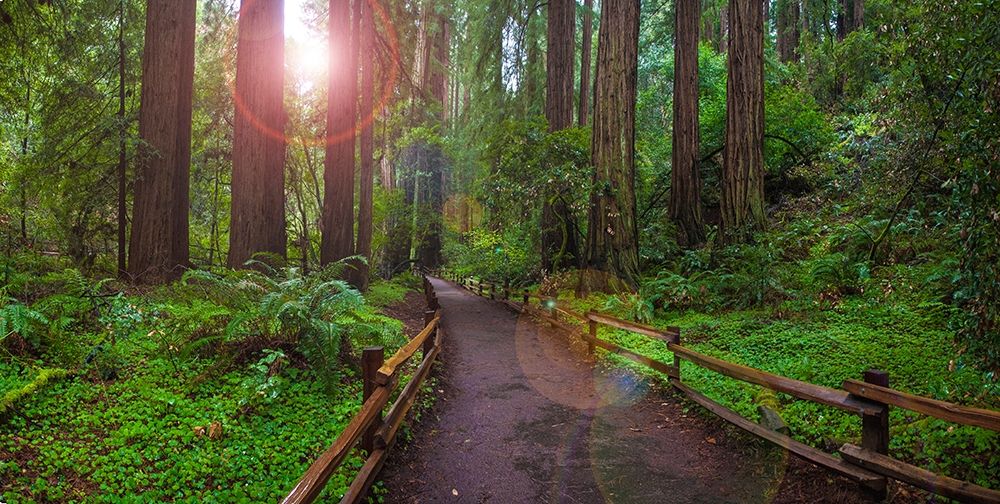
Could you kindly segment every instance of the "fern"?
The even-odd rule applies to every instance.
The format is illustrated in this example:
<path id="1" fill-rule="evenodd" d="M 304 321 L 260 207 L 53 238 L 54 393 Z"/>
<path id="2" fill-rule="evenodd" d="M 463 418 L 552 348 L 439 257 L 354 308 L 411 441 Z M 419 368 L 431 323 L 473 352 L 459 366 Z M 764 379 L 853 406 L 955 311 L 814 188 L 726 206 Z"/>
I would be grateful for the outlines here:
<path id="1" fill-rule="evenodd" d="M 13 303 L 0 307 L 0 342 L 14 334 L 18 334 L 26 341 L 36 348 L 40 348 L 42 339 L 47 333 L 47 329 L 50 322 L 43 314 L 19 303 Z"/>

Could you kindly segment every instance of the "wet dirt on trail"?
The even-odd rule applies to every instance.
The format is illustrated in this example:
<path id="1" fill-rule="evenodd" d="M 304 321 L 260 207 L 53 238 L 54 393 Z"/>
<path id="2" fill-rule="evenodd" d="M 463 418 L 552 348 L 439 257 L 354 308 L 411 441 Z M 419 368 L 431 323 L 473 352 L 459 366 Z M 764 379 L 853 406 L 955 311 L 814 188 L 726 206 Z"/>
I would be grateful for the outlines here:
<path id="1" fill-rule="evenodd" d="M 445 335 L 443 352 L 436 367 L 438 404 L 416 425 L 414 439 L 391 456 L 382 474 L 388 503 L 443 502 L 480 503 L 750 503 L 780 501 L 854 501 L 852 494 L 843 494 L 843 481 L 807 470 L 805 478 L 820 480 L 795 488 L 798 498 L 780 498 L 789 485 L 782 483 L 787 469 L 793 466 L 783 452 L 771 449 L 740 450 L 745 439 L 732 439 L 731 430 L 698 415 L 697 408 L 629 373 L 596 364 L 581 342 L 498 303 L 477 297 L 448 282 L 432 278 L 441 306 Z"/>

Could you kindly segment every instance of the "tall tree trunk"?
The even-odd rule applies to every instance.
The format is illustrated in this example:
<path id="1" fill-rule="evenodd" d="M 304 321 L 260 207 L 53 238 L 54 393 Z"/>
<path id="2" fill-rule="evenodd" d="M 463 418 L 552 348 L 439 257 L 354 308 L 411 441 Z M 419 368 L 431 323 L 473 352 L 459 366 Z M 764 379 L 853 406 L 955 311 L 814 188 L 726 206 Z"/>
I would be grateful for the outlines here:
<path id="1" fill-rule="evenodd" d="M 440 121 L 443 127 L 447 126 L 449 117 L 448 113 L 450 105 L 450 93 L 448 92 L 450 84 L 449 75 L 451 64 L 450 44 L 451 42 L 451 23 L 443 15 L 440 20 L 443 25 L 440 29 L 441 42 L 438 48 L 439 60 L 441 67 L 441 110 Z"/>
<path id="2" fill-rule="evenodd" d="M 321 264 L 326 265 L 353 255 L 354 218 L 353 209 L 355 154 L 354 114 L 356 97 L 354 93 L 357 76 L 356 68 L 349 67 L 352 60 L 350 43 L 351 21 L 350 0 L 329 0 L 330 55 L 327 123 L 327 139 L 324 178 L 324 196 L 321 253 Z"/>
<path id="3" fill-rule="evenodd" d="M 231 219 L 228 263 L 229 267 L 241 267 L 257 253 L 264 252 L 285 258 L 287 249 L 284 183 L 285 142 L 284 131 L 286 116 L 283 103 L 284 65 L 283 0 L 242 0 L 239 15 L 235 99 L 236 109 L 234 130 Z"/>
<path id="4" fill-rule="evenodd" d="M 847 19 L 848 13 L 848 3 L 852 0 L 837 0 L 837 10 L 835 19 L 836 27 L 836 38 L 839 43 L 844 40 L 848 32 L 849 20 Z"/>
<path id="5" fill-rule="evenodd" d="M 546 61 L 547 73 L 545 111 L 550 133 L 573 126 L 575 43 L 575 0 L 550 0 L 548 6 L 547 49 Z M 564 198 L 565 184 L 554 176 L 553 181 L 546 185 L 542 211 L 541 247 L 542 267 L 550 273 L 569 267 L 578 266 L 578 248 L 575 218 Z"/>
<path id="6" fill-rule="evenodd" d="M 721 9 L 720 16 L 719 44 L 718 48 L 719 52 L 725 53 L 728 49 L 729 44 L 730 30 L 730 22 L 729 18 L 730 14 L 728 5 Z M 738 0 L 730 0 L 729 4 Z"/>
<path id="7" fill-rule="evenodd" d="M 591 93 L 591 76 L 592 26 L 593 0 L 584 0 L 584 9 L 582 25 L 580 88 L 579 100 L 578 125 L 582 127 L 588 125 L 589 117 L 590 103 L 592 98 Z"/>
<path id="8" fill-rule="evenodd" d="M 118 182 L 117 195 L 117 276 L 124 279 L 127 275 L 126 249 L 127 245 L 127 161 L 126 144 L 128 127 L 125 119 L 126 103 L 125 82 L 126 78 L 124 33 L 125 1 L 121 0 L 119 7 L 118 40 L 119 57 L 118 68 L 118 107 L 117 115 L 119 130 L 119 151 L 117 173 Z"/>
<path id="9" fill-rule="evenodd" d="M 701 202 L 699 107 L 698 54 L 699 0 L 677 0 L 675 4 L 675 59 L 674 76 L 672 169 L 669 207 L 671 219 L 678 225 L 678 241 L 683 246 L 693 246 L 703 243 L 705 239 Z"/>
<path id="10" fill-rule="evenodd" d="M 309 271 L 309 219 L 305 204 L 305 182 L 303 173 L 308 167 L 298 168 L 296 161 L 289 164 L 293 183 L 293 193 L 300 226 L 300 234 L 298 242 L 301 256 L 300 261 L 301 270 L 306 273 Z"/>
<path id="11" fill-rule="evenodd" d="M 417 217 L 420 224 L 417 230 L 423 232 L 417 251 L 417 257 L 421 265 L 426 268 L 437 268 L 441 262 L 441 238 L 443 217 L 445 158 L 440 145 L 423 143 L 417 147 L 422 151 L 419 171 L 427 174 L 426 183 L 422 184 L 425 194 L 423 199 L 426 210 L 417 212 Z M 446 104 L 447 69 L 450 47 L 448 20 L 444 15 L 438 17 L 438 28 L 432 41 L 434 56 L 434 60 L 429 69 L 429 86 L 433 99 L 439 104 Z M 445 122 L 444 108 L 440 106 L 436 119 L 440 124 Z"/>
<path id="12" fill-rule="evenodd" d="M 19 192 L 20 194 L 20 230 L 22 245 L 28 245 L 27 222 L 27 178 L 26 174 L 22 172 L 20 176 Z M 29 140 L 28 135 L 30 130 L 31 94 L 31 85 L 30 80 L 26 79 L 25 94 L 26 99 L 25 103 L 24 120 L 24 135 L 22 138 L 21 147 L 22 163 L 26 162 L 28 153 L 28 146 Z"/>
<path id="13" fill-rule="evenodd" d="M 375 54 L 374 47 L 375 29 L 372 8 L 362 0 L 356 0 L 360 4 L 364 4 L 362 10 L 360 34 L 360 61 L 362 66 L 360 116 L 361 127 L 360 140 L 360 154 L 361 158 L 357 241 L 356 253 L 371 262 L 371 248 L 373 229 L 373 202 L 374 142 L 373 125 L 374 121 L 373 96 Z M 367 289 L 369 267 L 366 263 L 359 270 L 360 287 L 363 291 Z"/>
<path id="14" fill-rule="evenodd" d="M 387 249 L 384 258 L 384 271 L 387 278 L 404 270 L 404 265 L 409 264 L 415 231 L 416 205 L 418 199 L 417 188 L 417 170 L 410 166 L 399 165 L 393 174 L 391 161 L 387 170 L 382 170 L 393 175 L 396 180 L 392 183 L 403 191 L 403 204 L 394 215 L 390 218 Z M 414 51 L 411 79 L 412 88 L 409 105 L 409 122 L 413 127 L 419 124 L 420 117 L 417 112 L 417 105 L 427 83 L 427 69 L 430 52 L 428 45 L 428 27 L 433 4 L 428 0 L 422 0 L 416 5 L 420 13 L 418 17 L 419 23 Z M 410 146 L 400 152 L 398 157 L 403 157 L 409 154 Z"/>
<path id="15" fill-rule="evenodd" d="M 786 62 L 798 61 L 798 48 L 800 36 L 799 0 L 780 0 L 776 7 L 778 9 L 776 22 L 777 32 L 777 50 L 781 61 Z"/>
<path id="16" fill-rule="evenodd" d="M 542 92 L 543 84 L 536 77 L 541 74 L 540 68 L 542 63 L 551 60 L 553 56 L 544 54 L 540 46 L 541 35 L 538 22 L 529 22 L 525 29 L 524 43 L 527 45 L 525 66 L 521 76 L 524 91 L 521 95 L 521 103 L 523 108 L 520 114 L 524 117 L 532 117 L 542 113 L 545 106 L 544 102 L 545 96 Z"/>
<path id="17" fill-rule="evenodd" d="M 852 21 L 851 31 L 862 29 L 864 25 L 864 0 L 853 0 L 853 4 Z"/>
<path id="18" fill-rule="evenodd" d="M 221 204 L 221 178 L 222 164 L 216 160 L 213 172 L 213 182 L 212 205 L 210 229 L 210 241 L 208 262 L 210 266 L 214 266 L 215 253 L 221 250 L 221 243 L 219 228 L 219 216 Z"/>
<path id="19" fill-rule="evenodd" d="M 592 163 L 594 168 L 589 213 L 587 272 L 581 275 L 580 293 L 596 289 L 604 290 L 637 287 L 639 275 L 638 240 L 634 183 L 635 173 L 635 119 L 639 17 L 640 7 L 638 0 L 607 0 L 602 4 L 598 41 L 592 145 Z"/>
<path id="20" fill-rule="evenodd" d="M 154 282 L 178 277 L 189 262 L 189 244 L 188 227 L 192 100 L 194 63 L 196 0 L 148 0 L 147 8 L 139 130 L 141 142 L 138 152 L 137 179 L 135 187 L 132 231 L 130 235 L 128 271 L 135 282 Z"/>
<path id="21" fill-rule="evenodd" d="M 764 106 L 762 12 L 762 5 L 759 0 L 732 0 L 729 5 L 731 32 L 729 45 L 726 128 L 722 184 L 720 239 L 725 243 L 751 241 L 754 232 L 765 229 L 763 175 L 763 150 Z"/>

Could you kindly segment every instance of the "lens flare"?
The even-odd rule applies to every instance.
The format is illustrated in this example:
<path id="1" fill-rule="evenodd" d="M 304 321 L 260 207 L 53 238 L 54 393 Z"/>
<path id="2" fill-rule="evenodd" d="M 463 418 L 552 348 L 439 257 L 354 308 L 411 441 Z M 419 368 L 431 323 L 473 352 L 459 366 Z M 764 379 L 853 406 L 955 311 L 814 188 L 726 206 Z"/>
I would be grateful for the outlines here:
<path id="1" fill-rule="evenodd" d="M 400 58 L 398 35 L 394 26 L 382 5 L 376 0 L 366 0 L 367 5 L 371 8 L 374 14 L 373 19 L 378 19 L 385 30 L 391 62 L 388 66 L 388 75 L 385 79 L 379 96 L 370 113 L 356 121 L 352 127 L 339 131 L 329 132 L 323 137 L 315 137 L 302 135 L 290 136 L 283 130 L 268 124 L 251 111 L 242 97 L 235 88 L 235 79 L 231 79 L 228 84 L 234 103 L 236 112 L 249 121 L 253 127 L 273 138 L 281 140 L 287 144 L 297 144 L 313 147 L 330 145 L 351 140 L 363 129 L 371 125 L 375 119 L 375 113 L 388 107 L 391 102 L 398 77 Z M 235 54 L 228 62 L 229 75 L 235 75 Z M 243 9 L 249 3 L 254 0 L 243 1 Z M 236 31 L 231 36 L 239 36 Z"/>

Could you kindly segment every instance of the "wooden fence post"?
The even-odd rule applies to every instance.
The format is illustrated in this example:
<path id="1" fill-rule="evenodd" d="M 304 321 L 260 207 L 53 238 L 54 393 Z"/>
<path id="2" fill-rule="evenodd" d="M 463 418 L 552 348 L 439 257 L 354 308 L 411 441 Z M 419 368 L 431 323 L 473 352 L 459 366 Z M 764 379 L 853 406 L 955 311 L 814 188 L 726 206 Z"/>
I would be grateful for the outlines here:
<path id="1" fill-rule="evenodd" d="M 510 298 L 510 280 L 506 278 L 504 286 L 504 300 L 509 300 Z"/>
<path id="2" fill-rule="evenodd" d="M 881 414 L 875 415 L 864 415 L 862 419 L 862 447 L 876 452 L 882 454 L 888 454 L 889 436 L 889 408 L 887 404 L 879 403 L 883 407 Z M 889 387 L 889 378 L 887 373 L 879 370 L 872 369 L 864 372 L 864 382 L 885 387 Z"/>
<path id="3" fill-rule="evenodd" d="M 674 366 L 676 375 L 675 377 L 679 382 L 680 378 L 680 370 L 681 360 L 678 354 L 674 352 Z M 673 344 L 680 346 L 681 342 L 680 330 L 681 329 L 677 328 L 676 333 L 673 339 Z"/>
<path id="4" fill-rule="evenodd" d="M 375 381 L 377 372 L 384 362 L 384 351 L 383 347 L 367 347 L 363 349 L 362 358 L 363 390 L 363 403 L 372 395 L 378 385 Z M 381 413 L 379 413 L 376 419 L 369 428 L 364 432 L 361 443 L 361 447 L 369 454 L 374 450 L 374 444 L 375 434 L 382 423 Z"/>
<path id="5" fill-rule="evenodd" d="M 435 337 L 437 332 L 437 327 L 425 341 L 422 350 L 425 357 L 433 350 Z M 431 323 L 435 316 L 436 312 L 435 310 L 429 310 L 424 312 L 424 318 L 425 326 Z"/>
<path id="6" fill-rule="evenodd" d="M 530 302 L 529 290 L 525 287 L 523 290 L 523 304 L 527 306 Z"/>
<path id="7" fill-rule="evenodd" d="M 589 332 L 590 338 L 596 340 L 597 338 L 598 325 L 596 321 L 588 319 Z M 589 353 L 593 354 L 595 350 L 595 346 L 593 341 L 587 341 Z"/>
<path id="8" fill-rule="evenodd" d="M 882 408 L 881 412 L 873 415 L 862 414 L 862 448 L 885 455 L 888 454 L 889 441 L 890 437 L 889 428 L 889 405 L 882 403 L 878 403 Z M 884 387 L 889 387 L 889 378 L 886 372 L 875 369 L 864 371 L 863 378 L 865 382 Z M 884 488 L 880 491 L 874 491 L 874 497 L 879 500 L 885 499 L 888 491 Z"/>
<path id="9" fill-rule="evenodd" d="M 490 287 L 490 298 L 491 300 L 495 300 L 496 288 L 496 284 L 491 282 Z"/>

